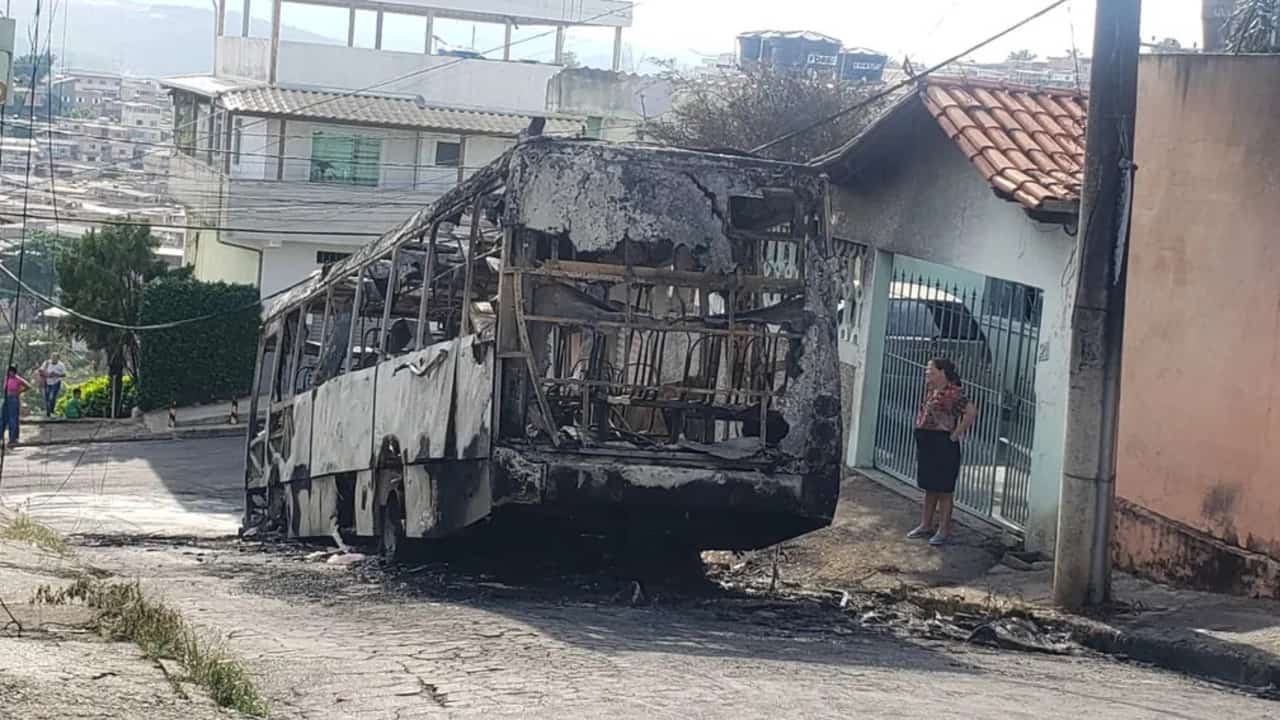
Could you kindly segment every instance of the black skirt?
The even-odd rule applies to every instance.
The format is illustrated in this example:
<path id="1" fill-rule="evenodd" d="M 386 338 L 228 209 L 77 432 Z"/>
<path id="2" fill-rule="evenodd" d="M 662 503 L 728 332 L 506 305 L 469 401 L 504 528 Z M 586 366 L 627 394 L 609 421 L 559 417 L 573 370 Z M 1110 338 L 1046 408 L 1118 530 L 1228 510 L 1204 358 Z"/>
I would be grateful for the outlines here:
<path id="1" fill-rule="evenodd" d="M 951 440 L 949 432 L 917 429 L 915 433 L 917 452 L 917 482 L 919 488 L 926 491 L 950 494 L 955 491 L 961 463 L 961 455 L 960 444 Z"/>

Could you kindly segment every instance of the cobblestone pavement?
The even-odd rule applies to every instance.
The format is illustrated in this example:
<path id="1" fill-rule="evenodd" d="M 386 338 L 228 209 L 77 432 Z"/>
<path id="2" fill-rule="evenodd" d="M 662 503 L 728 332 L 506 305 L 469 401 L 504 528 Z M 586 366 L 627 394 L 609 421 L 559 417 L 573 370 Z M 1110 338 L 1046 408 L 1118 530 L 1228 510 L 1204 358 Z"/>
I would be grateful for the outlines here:
<path id="1" fill-rule="evenodd" d="M 255 668 L 279 718 L 407 718 L 511 716 L 561 718 L 916 718 L 943 715 L 962 718 L 1044 718 L 1090 716 L 1093 720 L 1151 718 L 1275 718 L 1280 706 L 1179 677 L 1095 656 L 1059 657 L 989 651 L 961 644 L 910 642 L 860 629 L 829 609 L 712 596 L 635 608 L 611 599 L 607 590 L 570 590 L 558 601 L 537 589 L 476 580 L 461 582 L 431 577 L 431 569 L 382 582 L 375 571 L 303 561 L 300 553 L 248 552 L 232 547 L 133 547 L 102 547 L 86 555 L 96 564 L 137 577 L 184 609 L 194 621 L 228 635 L 232 648 Z"/>
<path id="2" fill-rule="evenodd" d="M 625 577 L 607 573 L 538 580 L 542 567 L 529 567 L 515 579 L 499 572 L 459 571 L 432 558 L 387 575 L 370 562 L 339 566 L 307 559 L 312 548 L 267 548 L 225 540 L 139 539 L 139 534 L 212 535 L 233 511 L 239 472 L 239 453 L 224 440 L 106 446 L 99 458 L 74 452 L 28 459 L 5 468 L 5 488 L 47 501 L 65 492 L 114 502 L 112 513 L 89 518 L 111 538 L 80 538 L 80 560 L 141 582 L 199 626 L 225 637 L 229 648 L 250 666 L 277 717 L 290 719 L 484 717 L 579 718 L 964 718 L 1217 719 L 1248 720 L 1280 717 L 1279 705 L 1187 679 L 1094 655 L 1054 656 L 992 651 L 962 644 L 908 640 L 863 629 L 832 608 L 732 596 L 706 588 L 687 591 L 649 587 L 646 599 L 634 608 Z M 86 527 L 68 505 L 31 503 L 35 517 Z M 485 545 L 477 555 L 504 556 L 501 545 Z"/>

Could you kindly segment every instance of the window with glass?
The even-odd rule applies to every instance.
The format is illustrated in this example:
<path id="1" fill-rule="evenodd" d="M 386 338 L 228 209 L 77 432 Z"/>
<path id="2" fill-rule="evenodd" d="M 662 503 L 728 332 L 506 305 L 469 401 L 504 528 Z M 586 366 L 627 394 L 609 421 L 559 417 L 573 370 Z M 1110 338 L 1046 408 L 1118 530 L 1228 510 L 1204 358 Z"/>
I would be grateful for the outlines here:
<path id="1" fill-rule="evenodd" d="M 375 187 L 379 184 L 381 144 L 381 139 L 356 135 L 340 134 L 322 131 L 314 131 L 312 139 L 310 182 L 318 182 Z"/>
<path id="2" fill-rule="evenodd" d="M 453 142 L 437 141 L 435 145 L 435 152 L 434 165 L 440 167 L 458 167 L 461 163 L 461 144 L 457 142 Z"/>

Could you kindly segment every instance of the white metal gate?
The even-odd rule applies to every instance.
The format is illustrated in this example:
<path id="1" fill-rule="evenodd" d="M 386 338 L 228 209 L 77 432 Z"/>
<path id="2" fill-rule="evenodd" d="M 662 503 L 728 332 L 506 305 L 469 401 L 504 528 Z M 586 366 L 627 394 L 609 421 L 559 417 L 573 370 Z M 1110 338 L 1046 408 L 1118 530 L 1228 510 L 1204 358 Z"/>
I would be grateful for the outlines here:
<path id="1" fill-rule="evenodd" d="M 875 449 L 875 467 L 906 482 L 915 483 L 916 461 L 914 422 L 924 389 L 924 370 L 930 359 L 941 356 L 953 360 L 961 374 L 967 396 L 979 405 L 979 420 L 963 442 L 963 461 L 955 502 L 968 510 L 1021 529 L 1027 521 L 1032 445 L 1036 404 L 1034 384 L 1043 294 L 1039 289 L 989 278 L 984 289 L 966 288 L 921 275 L 895 274 L 890 293 Z"/>

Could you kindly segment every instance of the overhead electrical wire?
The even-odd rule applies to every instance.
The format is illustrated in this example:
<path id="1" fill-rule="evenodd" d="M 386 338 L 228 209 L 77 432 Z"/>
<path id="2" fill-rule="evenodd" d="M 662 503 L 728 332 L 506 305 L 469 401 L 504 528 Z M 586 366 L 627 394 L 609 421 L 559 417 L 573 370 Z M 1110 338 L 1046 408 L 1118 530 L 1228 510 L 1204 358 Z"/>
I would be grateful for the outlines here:
<path id="1" fill-rule="evenodd" d="M 34 14 L 31 47 L 33 58 L 28 97 L 29 105 L 28 122 L 33 122 L 35 113 L 35 104 L 38 74 L 41 63 L 40 43 L 40 22 L 42 10 L 42 0 L 36 0 Z M 22 294 L 25 284 L 22 280 L 26 249 L 27 222 L 24 216 L 19 239 L 18 264 L 17 274 L 12 276 L 18 286 L 11 307 L 12 321 L 15 329 L 19 321 Z M 18 335 L 16 329 L 11 334 L 6 368 L 14 367 Z M 9 437 L 0 442 L 0 483 L 3 479 L 4 462 L 10 442 L 13 438 Z M 28 143 L 25 167 L 26 184 L 30 185 L 32 169 L 32 149 L 35 143 Z M 23 215 L 27 213 L 30 188 L 24 192 L 23 203 Z M 7 407 L 9 400 L 6 388 L 3 400 Z M 2 432 L 9 432 L 7 418 Z M 52 73 L 51 62 L 47 72 Z M 20 409 L 15 407 L 14 412 L 20 413 Z M 20 402 L 19 398 L 15 397 L 14 402 Z M 4 138 L 0 134 L 0 142 Z M 6 414 L 9 408 L 5 407 Z"/>
<path id="2" fill-rule="evenodd" d="M 104 143 L 171 149 L 176 147 L 171 143 L 155 142 L 122 138 L 104 138 L 93 134 L 53 129 L 44 129 L 38 126 L 30 130 L 32 135 L 41 134 L 50 136 L 50 153 L 53 146 L 53 136 L 64 137 L 78 137 L 100 141 Z M 265 152 L 254 152 L 220 149 L 213 151 L 216 156 L 224 156 L 260 158 L 276 160 L 294 160 L 312 163 L 313 157 Z M 427 169 L 441 168 L 456 169 L 458 166 L 440 165 L 432 163 L 424 163 L 385 161 L 360 163 L 367 166 Z M 292 139 L 311 139 L 306 136 L 292 136 Z M 387 140 L 386 136 L 380 136 L 374 139 Z M 128 162 L 136 162 L 136 158 L 131 158 Z M 272 137 L 262 133 L 261 136 Z M 49 114 L 52 118 L 52 108 Z M 198 151 L 204 153 L 208 151 Z"/>
<path id="3" fill-rule="evenodd" d="M 917 74 L 900 81 L 862 101 L 833 113 L 803 127 L 783 134 L 750 150 L 751 154 L 758 154 L 837 120 L 842 117 L 872 105 L 906 87 L 923 79 L 943 68 L 954 63 L 1036 20 L 1068 2 L 1070 0 L 1055 0 L 1047 6 L 1016 23 L 943 61 L 929 67 Z"/>
<path id="4" fill-rule="evenodd" d="M 331 95 L 291 109 L 290 113 L 295 113 L 322 105 L 362 94 L 372 90 L 413 78 L 449 69 L 472 59 L 467 57 L 459 57 L 440 65 L 423 67 L 352 90 L 336 91 Z M 560 30 L 556 28 L 496 46 L 479 54 L 486 55 L 556 34 Z M 233 112 L 224 108 L 203 117 L 196 117 L 184 124 L 174 128 L 175 132 L 195 126 L 219 115 L 225 115 Z M 585 24 L 604 17 L 618 14 L 617 10 L 606 10 L 578 21 Z M 267 122 L 272 118 L 263 118 L 247 124 L 243 127 L 255 127 Z M 637 0 L 632 4 L 632 8 L 642 4 L 647 0 Z M 85 171 L 101 172 L 107 168 L 93 168 Z M 259 151 L 268 149 L 265 144 Z"/>
<path id="5" fill-rule="evenodd" d="M 49 156 L 49 169 L 50 175 L 49 182 L 52 208 L 54 217 L 55 236 L 60 234 L 60 222 L 58 210 L 57 191 L 53 153 L 53 141 L 51 135 L 48 140 Z M 46 106 L 49 125 L 53 125 L 53 84 L 52 57 L 50 56 L 50 66 L 46 74 L 47 90 Z M 56 18 L 58 5 L 55 0 L 51 10 L 49 22 L 48 41 L 51 53 L 54 29 L 54 22 Z M 65 53 L 65 31 L 63 52 Z M 33 136 L 30 141 L 36 142 Z M 33 96 L 35 91 L 34 86 L 32 90 Z"/>
<path id="6" fill-rule="evenodd" d="M 122 323 L 94 317 L 68 307 L 32 288 L 5 265 L 0 264 L 0 273 L 15 281 L 21 289 L 25 289 L 28 294 L 61 311 L 80 320 L 104 327 L 134 332 L 144 332 L 173 329 L 206 321 L 260 307 L 263 302 L 287 293 L 310 281 L 312 277 L 308 276 L 280 290 L 255 300 L 230 308 L 194 317 L 160 323 L 141 325 Z"/>
<path id="7" fill-rule="evenodd" d="M 144 227 L 181 230 L 210 230 L 275 235 L 307 236 L 324 235 L 340 237 L 352 237 L 375 238 L 380 237 L 385 233 L 329 230 L 275 230 L 228 226 L 155 223 L 145 221 L 77 218 L 68 217 L 65 222 L 81 224 L 96 224 L 127 227 Z M 24 222 L 28 219 L 37 220 L 55 220 L 56 216 L 29 212 L 13 213 L 0 210 L 0 217 L 20 217 Z"/>

